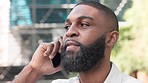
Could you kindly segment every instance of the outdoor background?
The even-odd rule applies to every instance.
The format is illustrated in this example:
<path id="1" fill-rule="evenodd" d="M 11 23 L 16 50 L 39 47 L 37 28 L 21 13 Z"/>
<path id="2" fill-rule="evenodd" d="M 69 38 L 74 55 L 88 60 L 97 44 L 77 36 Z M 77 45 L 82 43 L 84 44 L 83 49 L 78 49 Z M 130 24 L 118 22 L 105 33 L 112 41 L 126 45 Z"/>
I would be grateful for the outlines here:
<path id="1" fill-rule="evenodd" d="M 39 44 L 43 42 L 50 42 L 65 33 L 64 26 L 64 21 L 66 17 L 70 11 L 73 6 L 77 3 L 85 0 L 0 0 L 0 83 L 10 83 L 10 81 L 14 79 L 14 76 L 18 74 L 21 70 L 30 60 L 34 52 Z M 120 69 L 122 71 L 140 80 L 144 83 L 148 83 L 148 46 L 148 0 L 92 0 L 94 1 L 98 1 L 112 9 L 118 17 L 120 28 L 120 36 L 118 42 L 114 48 L 111 59 Z M 61 71 L 53 75 L 43 76 L 37 83 L 50 83 L 50 81 L 59 78 L 68 78 L 72 76 L 76 75 L 76 73 L 70 73 L 65 71 Z"/>

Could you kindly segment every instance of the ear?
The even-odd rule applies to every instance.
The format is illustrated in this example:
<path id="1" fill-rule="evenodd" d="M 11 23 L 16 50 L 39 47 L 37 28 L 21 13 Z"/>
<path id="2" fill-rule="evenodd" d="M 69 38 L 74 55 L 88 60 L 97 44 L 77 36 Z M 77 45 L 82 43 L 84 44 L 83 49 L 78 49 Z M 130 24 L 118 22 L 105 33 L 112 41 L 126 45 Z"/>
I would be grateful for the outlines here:
<path id="1" fill-rule="evenodd" d="M 111 31 L 113 32 L 108 33 L 106 37 L 106 42 L 105 40 L 106 45 L 110 47 L 111 45 L 111 47 L 115 45 L 118 39 L 119 35 L 120 34 L 116 31 Z"/>

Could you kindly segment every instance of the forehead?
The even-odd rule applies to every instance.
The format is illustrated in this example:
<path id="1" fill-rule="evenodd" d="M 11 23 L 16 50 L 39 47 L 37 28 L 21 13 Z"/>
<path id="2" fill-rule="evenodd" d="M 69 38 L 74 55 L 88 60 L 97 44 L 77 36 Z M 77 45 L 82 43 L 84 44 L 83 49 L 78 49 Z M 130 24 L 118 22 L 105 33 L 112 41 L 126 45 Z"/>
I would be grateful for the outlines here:
<path id="1" fill-rule="evenodd" d="M 79 5 L 75 7 L 74 8 L 70 13 L 67 18 L 69 19 L 72 18 L 76 18 L 82 16 L 87 16 L 92 18 L 96 20 L 100 20 L 101 22 L 100 18 L 101 20 L 103 18 L 100 11 L 93 7 L 86 5 Z"/>

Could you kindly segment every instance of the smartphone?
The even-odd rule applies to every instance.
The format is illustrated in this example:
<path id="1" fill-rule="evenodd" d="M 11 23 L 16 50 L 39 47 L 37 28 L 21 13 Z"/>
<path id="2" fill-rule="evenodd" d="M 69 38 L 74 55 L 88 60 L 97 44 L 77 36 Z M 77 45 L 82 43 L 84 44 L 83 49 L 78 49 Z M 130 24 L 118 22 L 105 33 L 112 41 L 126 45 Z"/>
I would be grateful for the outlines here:
<path id="1" fill-rule="evenodd" d="M 59 51 L 52 60 L 52 63 L 54 67 L 56 67 L 60 65 L 61 59 Z"/>

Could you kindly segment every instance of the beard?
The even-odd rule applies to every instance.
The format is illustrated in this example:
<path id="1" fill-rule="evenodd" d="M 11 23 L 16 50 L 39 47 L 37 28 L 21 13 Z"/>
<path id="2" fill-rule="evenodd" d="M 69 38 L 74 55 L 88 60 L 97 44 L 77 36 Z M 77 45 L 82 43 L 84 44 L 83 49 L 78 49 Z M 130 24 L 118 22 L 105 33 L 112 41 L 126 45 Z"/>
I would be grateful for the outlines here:
<path id="1" fill-rule="evenodd" d="M 62 49 L 61 54 L 61 63 L 63 67 L 66 71 L 75 72 L 82 72 L 87 71 L 95 67 L 97 65 L 98 67 L 100 63 L 101 65 L 101 60 L 103 59 L 105 55 L 104 56 L 105 48 L 105 37 L 104 35 L 100 37 L 95 41 L 91 44 L 87 46 L 85 46 L 78 42 L 74 40 L 73 41 L 77 43 L 80 47 L 80 50 L 75 52 L 76 51 L 66 51 L 66 47 L 68 46 L 64 46 Z"/>

